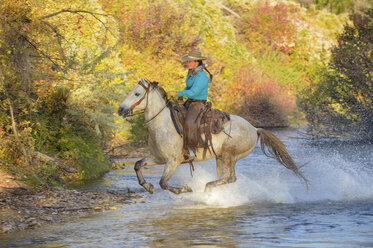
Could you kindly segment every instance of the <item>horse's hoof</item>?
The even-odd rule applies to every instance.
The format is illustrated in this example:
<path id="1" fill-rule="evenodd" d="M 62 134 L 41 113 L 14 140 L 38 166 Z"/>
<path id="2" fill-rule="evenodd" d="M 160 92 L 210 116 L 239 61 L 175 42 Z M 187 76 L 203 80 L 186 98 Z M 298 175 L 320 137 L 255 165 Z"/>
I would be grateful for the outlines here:
<path id="1" fill-rule="evenodd" d="M 154 192 L 154 186 L 152 184 L 148 183 L 147 183 L 143 185 L 146 190 L 151 194 L 155 193 Z"/>
<path id="2" fill-rule="evenodd" d="M 193 191 L 188 185 L 184 185 L 181 189 L 182 192 L 193 192 Z"/>

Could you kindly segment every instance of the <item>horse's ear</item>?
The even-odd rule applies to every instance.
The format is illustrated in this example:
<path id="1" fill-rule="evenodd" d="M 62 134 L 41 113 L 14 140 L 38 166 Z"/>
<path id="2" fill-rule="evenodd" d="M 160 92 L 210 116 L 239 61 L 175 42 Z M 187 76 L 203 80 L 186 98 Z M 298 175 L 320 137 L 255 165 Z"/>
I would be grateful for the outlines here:
<path id="1" fill-rule="evenodd" d="M 146 80 L 141 77 L 141 81 L 145 86 L 147 82 L 149 84 Z"/>
<path id="2" fill-rule="evenodd" d="M 146 83 L 150 84 L 150 85 L 154 86 L 153 82 L 152 82 L 148 79 L 144 79 Z"/>
<path id="3" fill-rule="evenodd" d="M 141 81 L 141 80 L 137 75 L 137 80 L 139 84 Z"/>

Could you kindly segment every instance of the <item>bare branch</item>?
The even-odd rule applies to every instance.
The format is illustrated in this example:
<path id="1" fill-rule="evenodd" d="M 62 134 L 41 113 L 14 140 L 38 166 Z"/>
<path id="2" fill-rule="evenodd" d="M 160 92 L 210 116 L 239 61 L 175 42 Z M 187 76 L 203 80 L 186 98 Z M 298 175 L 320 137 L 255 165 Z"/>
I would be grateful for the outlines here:
<path id="1" fill-rule="evenodd" d="M 65 40 L 66 40 L 51 24 L 45 21 L 41 21 L 45 24 L 50 27 L 55 34 L 56 34 L 58 43 L 60 48 L 61 55 L 64 61 L 66 60 L 66 59 L 63 48 L 62 47 L 62 43 L 61 38 Z"/>
<path id="2" fill-rule="evenodd" d="M 115 16 L 108 14 L 98 13 L 89 11 L 81 10 L 77 10 L 63 9 L 63 10 L 50 14 L 46 16 L 41 17 L 40 20 L 42 20 L 64 13 L 70 13 L 79 14 L 83 13 L 88 14 L 92 16 L 105 27 L 106 31 L 107 29 L 115 38 L 115 34 L 111 31 L 109 27 L 108 28 L 105 22 L 104 22 L 99 18 L 96 16 L 102 16 L 116 19 Z"/>
<path id="3" fill-rule="evenodd" d="M 32 162 L 29 156 L 28 152 L 23 144 L 19 138 L 16 121 L 15 119 L 13 106 L 11 101 L 10 98 L 7 87 L 5 86 L 4 88 L 6 95 L 10 113 L 11 114 L 12 130 L 15 138 L 18 144 L 20 149 L 26 160 L 27 164 L 27 165 L 31 165 Z"/>
<path id="4" fill-rule="evenodd" d="M 239 18 L 241 18 L 241 16 L 237 13 L 224 5 L 218 2 L 216 4 L 221 8 L 222 8 L 226 10 L 232 14 Z"/>
<path id="5" fill-rule="evenodd" d="M 55 166 L 64 170 L 67 172 L 71 173 L 76 172 L 76 169 L 62 162 L 57 159 L 51 157 L 45 154 L 41 153 L 37 151 L 33 151 L 32 154 L 33 157 L 38 160 Z"/>
<path id="6" fill-rule="evenodd" d="M 52 59 L 52 57 L 46 54 L 41 50 L 32 42 L 26 37 L 22 35 L 20 36 L 22 37 L 37 51 L 45 57 L 43 58 L 46 58 L 57 68 L 61 70 L 63 69 Z"/>
<path id="7" fill-rule="evenodd" d="M 97 13 L 89 11 L 81 10 L 77 10 L 63 9 L 63 10 L 56 12 L 40 18 L 40 20 L 46 19 L 60 14 L 63 13 L 74 13 L 76 14 L 81 13 L 85 13 L 93 15 L 97 15 L 109 17 L 114 17 L 111 15 L 107 14 Z"/>

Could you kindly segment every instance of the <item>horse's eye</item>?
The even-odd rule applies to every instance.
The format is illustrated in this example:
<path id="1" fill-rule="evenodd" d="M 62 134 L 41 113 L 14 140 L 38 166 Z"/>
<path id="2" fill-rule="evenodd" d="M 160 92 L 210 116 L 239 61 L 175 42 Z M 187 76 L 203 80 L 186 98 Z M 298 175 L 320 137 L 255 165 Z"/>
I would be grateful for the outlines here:
<path id="1" fill-rule="evenodd" d="M 139 96 L 141 94 L 139 93 L 135 93 L 135 96 Z"/>

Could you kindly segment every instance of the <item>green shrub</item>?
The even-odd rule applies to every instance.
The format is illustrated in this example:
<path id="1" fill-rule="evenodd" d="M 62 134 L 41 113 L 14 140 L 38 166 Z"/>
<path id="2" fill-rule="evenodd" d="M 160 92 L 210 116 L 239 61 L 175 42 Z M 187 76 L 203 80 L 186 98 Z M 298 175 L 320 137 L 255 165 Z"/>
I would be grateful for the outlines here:
<path id="1" fill-rule="evenodd" d="M 129 140 L 134 143 L 136 143 L 140 145 L 143 145 L 147 143 L 148 139 L 148 132 L 147 127 L 145 123 L 145 119 L 144 114 L 139 114 L 141 115 L 136 115 L 130 119 L 128 119 L 128 121 L 130 124 L 130 133 Z"/>
<path id="2" fill-rule="evenodd" d="M 73 126 L 67 126 L 61 130 L 61 135 L 56 144 L 59 150 L 62 157 L 72 160 L 77 168 L 79 175 L 80 180 L 88 180 L 96 178 L 100 176 L 109 169 L 109 162 L 105 156 L 102 147 L 98 143 L 97 139 L 93 133 L 83 129 L 81 130 L 73 129 Z"/>
<path id="3" fill-rule="evenodd" d="M 351 12 L 353 8 L 354 2 L 353 4 L 353 0 L 315 0 L 316 8 L 320 9 L 325 8 L 334 13 L 339 14 L 345 12 Z"/>
<path id="4" fill-rule="evenodd" d="M 308 90 L 308 95 L 300 101 L 302 107 L 310 124 L 309 128 L 311 132 L 318 134 L 326 135 L 345 136 L 349 134 L 356 137 L 369 138 L 373 137 L 373 101 L 372 102 L 373 89 L 372 85 L 373 79 L 373 56 L 372 52 L 373 40 L 373 9 L 368 9 L 365 14 L 358 14 L 351 16 L 354 26 L 346 25 L 344 31 L 338 38 L 338 44 L 332 51 L 332 59 L 328 69 L 324 74 L 322 82 L 318 84 L 315 88 Z"/>

